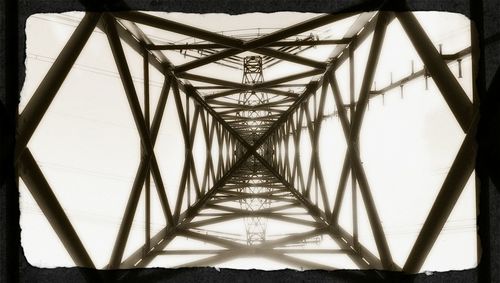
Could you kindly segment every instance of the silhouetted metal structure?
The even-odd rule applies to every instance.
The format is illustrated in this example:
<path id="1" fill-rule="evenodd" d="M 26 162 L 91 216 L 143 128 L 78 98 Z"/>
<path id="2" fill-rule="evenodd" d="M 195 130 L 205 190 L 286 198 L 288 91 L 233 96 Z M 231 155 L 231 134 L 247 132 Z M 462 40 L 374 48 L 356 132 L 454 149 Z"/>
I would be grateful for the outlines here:
<path id="1" fill-rule="evenodd" d="M 251 162 L 244 174 L 240 175 L 242 184 L 249 184 L 242 187 L 237 192 L 254 195 L 258 195 L 254 198 L 243 198 L 239 200 L 240 207 L 250 212 L 263 210 L 269 208 L 271 203 L 270 199 L 257 197 L 266 193 L 272 193 L 272 189 L 267 187 L 265 182 L 261 185 L 264 176 L 260 170 L 258 162 L 253 157 Z M 256 119 L 264 118 L 270 114 L 265 108 L 261 110 L 255 110 L 251 109 L 237 112 L 237 116 L 246 118 L 248 119 L 240 122 L 241 127 L 239 133 L 248 143 L 253 143 L 258 137 L 257 131 L 266 130 L 265 123 Z M 247 242 L 248 245 L 254 245 L 266 241 L 266 230 L 267 218 L 258 216 L 251 215 L 245 218 L 245 223 Z M 243 59 L 243 78 L 242 83 L 246 85 L 251 85 L 264 82 L 262 63 L 262 58 L 259 56 L 248 56 Z M 244 110 L 246 106 L 253 107 L 269 103 L 269 99 L 267 94 L 262 92 L 257 92 L 253 90 L 243 91 L 239 96 L 238 102 Z"/>
<path id="2" fill-rule="evenodd" d="M 141 159 L 107 268 L 145 267 L 156 257 L 165 254 L 209 254 L 209 258 L 189 263 L 189 266 L 208 265 L 245 255 L 256 255 L 273 259 L 294 266 L 331 269 L 336 268 L 288 256 L 293 253 L 346 254 L 359 268 L 397 270 L 418 273 L 474 168 L 475 148 L 473 142 L 477 112 L 446 63 L 471 55 L 470 48 L 454 54 L 440 54 L 412 13 L 368 12 L 359 15 L 342 39 L 323 40 L 312 37 L 294 41 L 285 39 L 349 17 L 354 14 L 324 15 L 246 41 L 140 12 L 87 13 L 48 72 L 19 118 L 16 155 L 20 176 L 28 188 L 76 264 L 82 266 L 95 267 L 90 257 L 26 145 L 96 26 L 107 36 L 141 140 Z M 432 77 L 466 136 L 404 266 L 398 266 L 394 263 L 360 157 L 358 139 L 369 99 L 421 76 Z M 175 205 L 170 207 L 154 150 L 168 95 L 174 96 L 186 150 L 183 171 Z M 372 91 L 373 80 L 387 25 L 397 17 L 426 67 L 379 90 Z M 318 152 L 318 145 L 326 94 L 330 88 L 333 93 L 336 109 L 348 147 L 344 161 L 334 203 L 329 203 Z M 309 232 L 297 233 L 278 239 L 266 239 L 264 226 L 258 222 L 260 230 L 248 232 L 257 237 L 242 243 L 195 230 L 205 225 L 223 222 L 239 218 L 272 219 L 313 227 Z M 353 205 L 353 234 L 349 233 L 339 225 L 339 212 L 349 174 L 358 182 L 352 182 L 352 197 L 355 204 L 357 187 L 363 200 L 377 248 L 376 254 L 359 242 L 357 216 L 359 207 Z M 146 192 L 146 232 L 144 245 L 127 258 L 122 258 L 142 189 Z M 213 63 L 254 68 L 244 74 L 257 76 L 241 83 L 193 74 L 191 70 Z M 140 105 L 123 49 L 123 41 L 144 58 L 144 110 Z M 138 24 L 180 34 L 202 40 L 208 43 L 172 45 L 154 45 Z M 371 35 L 372 39 L 358 100 L 354 100 L 354 51 Z M 281 60 L 292 62 L 308 67 L 306 71 L 271 80 L 263 80 L 262 67 Z M 151 176 L 155 185 L 167 224 L 159 233 L 150 236 L 150 220 Z M 197 127 L 202 127 L 207 153 L 205 170 L 201 184 L 198 180 L 192 149 Z M 166 250 L 173 238 L 180 235 L 213 244 L 222 248 L 214 250 Z M 149 69 L 151 65 L 166 77 L 156 110 L 149 107 Z M 318 236 L 330 237 L 341 249 L 295 249 L 286 247 Z M 302 173 L 302 165 L 299 156 L 303 123 L 308 125 L 312 154 L 307 176 Z M 321 62 L 301 56 L 299 47 L 307 48 L 319 45 L 335 46 L 328 62 Z M 349 59 L 350 101 L 343 101 L 334 70 Z M 180 65 L 174 65 L 163 55 L 162 50 L 185 50 L 196 59 Z M 283 90 L 299 79 L 309 79 L 300 93 Z M 227 203 L 243 203 L 258 199 L 261 205 L 236 208 Z M 214 164 L 211 149 L 215 142 L 220 146 L 218 163 Z M 311 199 L 312 181 L 316 184 L 322 201 Z M 233 103 L 217 99 L 239 93 L 240 101 Z M 299 219 L 291 209 L 300 209 L 314 220 Z M 313 112 L 306 104 L 311 99 L 319 99 Z M 289 142 L 295 145 L 295 155 L 287 155 Z M 260 55 L 242 58 L 237 55 L 248 51 Z M 193 110 L 182 100 L 189 99 L 196 103 Z M 203 213 L 204 208 L 220 211 L 209 215 Z M 204 220 L 192 221 L 199 215 L 211 216 Z M 186 198 L 191 185 L 196 195 Z M 182 205 L 186 200 L 188 209 L 181 211 Z M 211 85 L 196 87 L 197 82 Z M 285 153 L 278 151 L 283 143 Z M 208 95 L 205 90 L 218 90 Z"/>

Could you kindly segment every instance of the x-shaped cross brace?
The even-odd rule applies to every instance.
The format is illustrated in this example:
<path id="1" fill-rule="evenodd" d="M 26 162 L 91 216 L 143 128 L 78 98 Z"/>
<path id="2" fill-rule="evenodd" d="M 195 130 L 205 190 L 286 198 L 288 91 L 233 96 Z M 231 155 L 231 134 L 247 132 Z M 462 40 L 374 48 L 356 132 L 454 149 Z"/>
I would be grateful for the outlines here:
<path id="1" fill-rule="evenodd" d="M 445 222 L 473 169 L 471 160 L 475 154 L 473 143 L 473 130 L 477 118 L 465 94 L 412 14 L 398 14 L 397 17 L 410 38 L 460 125 L 467 134 L 433 207 L 403 269 L 410 272 L 417 272 Z M 38 195 L 45 190 L 44 198 L 35 198 L 44 211 L 57 212 L 50 222 L 62 239 L 70 254 L 78 265 L 94 266 L 54 196 L 51 206 L 51 191 L 26 145 L 54 96 L 96 24 L 100 15 L 96 14 L 88 14 L 70 39 L 39 88 L 19 119 L 18 140 L 16 151 L 16 159 L 19 163 L 20 175 L 34 195 Z M 179 219 L 189 219 L 177 216 L 175 220 L 169 208 L 154 151 L 154 146 L 168 92 L 171 77 L 166 79 L 158 107 L 150 130 L 143 117 L 114 22 L 109 15 L 104 15 L 103 20 L 106 24 L 107 33 L 118 68 L 141 140 L 143 154 L 127 207 L 123 227 L 130 226 L 137 203 L 131 202 L 132 196 L 139 194 L 149 169 L 157 186 L 162 208 L 168 223 L 174 223 Z M 376 239 L 383 267 L 390 268 L 392 260 L 382 231 L 375 231 L 380 223 L 375 209 L 369 208 L 370 192 L 356 146 L 352 146 L 357 140 L 370 85 L 373 78 L 374 70 L 366 73 L 354 118 L 350 124 L 342 107 L 337 108 L 346 139 L 350 141 L 346 161 L 355 168 L 356 176 L 368 210 L 373 210 L 368 214 Z M 180 66 L 174 70 L 179 74 L 213 60 L 248 50 L 270 53 L 269 49 L 263 47 L 268 40 L 277 40 L 288 37 L 291 29 L 245 43 L 229 42 L 221 43 L 228 38 L 221 37 L 211 41 L 231 47 L 216 54 Z M 239 161 L 234 164 L 209 193 L 205 194 L 194 206 L 198 209 L 203 205 L 203 201 L 210 197 L 224 182 L 244 160 L 253 155 L 268 169 L 289 188 L 293 188 L 274 168 L 268 161 L 258 154 L 257 150 L 277 127 L 271 126 L 269 131 L 251 146 L 225 124 L 222 125 L 235 136 L 247 150 Z M 373 42 L 367 66 L 375 67 L 378 56 L 371 54 L 379 51 L 386 24 L 379 24 L 374 37 L 381 39 Z M 286 55 L 274 53 L 274 57 L 315 67 L 320 70 L 324 67 L 293 55 Z M 120 238 L 115 246 L 112 265 L 119 265 L 126 240 Z M 330 72 L 330 82 L 337 105 L 343 105 L 339 95 L 334 74 Z M 188 150 L 187 162 L 193 162 L 191 151 L 192 139 L 185 139 Z M 339 205 L 335 205 L 331 220 L 335 224 Z M 276 124 L 283 123 L 292 110 L 285 112 Z M 292 190 L 308 207 L 312 205 L 296 191 Z M 313 20 L 314 25 L 328 18 L 326 16 L 321 20 Z M 313 82 L 306 90 L 317 87 Z M 185 124 L 182 131 L 184 136 L 187 128 Z M 195 176 L 194 167 L 190 167 L 191 173 Z M 299 97 L 296 106 L 304 100 Z"/>

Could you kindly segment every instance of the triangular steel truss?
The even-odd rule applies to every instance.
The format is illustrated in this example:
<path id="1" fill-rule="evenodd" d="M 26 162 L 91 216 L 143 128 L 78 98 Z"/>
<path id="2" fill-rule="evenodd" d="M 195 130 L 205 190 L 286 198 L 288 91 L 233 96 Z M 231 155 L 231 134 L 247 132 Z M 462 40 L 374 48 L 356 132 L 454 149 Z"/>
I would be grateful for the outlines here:
<path id="1" fill-rule="evenodd" d="M 58 202 L 27 146 L 28 142 L 95 27 L 101 29 L 107 36 L 141 140 L 142 156 L 110 260 L 107 268 L 146 267 L 155 257 L 167 254 L 208 254 L 206 259 L 189 263 L 188 266 L 203 266 L 250 254 L 267 257 L 296 267 L 332 269 L 336 267 L 303 260 L 289 255 L 296 253 L 346 254 L 360 269 L 380 269 L 418 272 L 432 247 L 474 168 L 475 150 L 473 140 L 477 116 L 472 103 L 447 66 L 448 61 L 460 59 L 471 54 L 470 48 L 456 54 L 444 55 L 438 52 L 412 13 L 368 12 L 359 15 L 343 38 L 325 40 L 308 37 L 293 42 L 289 38 L 357 14 L 322 15 L 301 23 L 247 40 L 231 37 L 139 12 L 115 13 L 87 13 L 48 72 L 19 118 L 16 155 L 20 175 L 76 264 L 80 266 L 95 267 L 86 250 Z M 422 76 L 432 77 L 466 136 L 406 263 L 401 267 L 394 263 L 359 155 L 358 141 L 364 113 L 370 98 Z M 170 207 L 154 149 L 168 95 L 174 97 L 186 150 L 186 156 L 175 206 Z M 424 69 L 377 91 L 371 91 L 374 76 L 387 25 L 395 18 L 399 21 L 425 65 Z M 317 148 L 326 95 L 331 90 L 348 147 L 334 204 L 329 202 Z M 307 71 L 253 84 L 246 84 L 190 73 L 193 69 L 210 64 L 238 67 L 239 53 L 251 52 L 263 58 L 262 63 L 270 65 L 282 60 L 308 67 Z M 310 227 L 308 232 L 295 233 L 282 238 L 262 241 L 251 245 L 196 230 L 203 226 L 246 217 L 262 217 Z M 352 182 L 354 193 L 358 186 L 375 240 L 377 251 L 371 251 L 358 241 L 356 218 L 352 235 L 337 223 L 349 173 L 358 182 Z M 151 114 L 148 106 L 141 108 L 124 52 L 122 41 L 144 57 L 144 82 L 145 105 L 149 105 L 149 66 L 164 74 L 165 80 L 156 110 Z M 351 100 L 346 103 L 340 94 L 335 71 L 346 60 L 353 62 L 355 49 L 371 35 L 373 36 L 358 100 L 354 100 L 353 66 L 350 62 Z M 143 246 L 127 258 L 122 258 L 142 190 L 146 191 L 146 240 Z M 185 44 L 154 44 L 138 25 L 143 25 L 199 39 L 203 43 Z M 150 179 L 152 175 L 167 224 L 158 234 L 149 235 L 150 199 Z M 202 127 L 207 153 L 204 175 L 200 180 L 196 172 L 192 150 L 197 127 Z M 275 99 L 263 105 L 244 105 L 219 99 L 246 91 L 266 92 Z M 312 150 L 308 176 L 303 175 L 299 155 L 301 131 L 304 122 L 313 127 L 309 134 Z M 221 247 L 213 250 L 165 250 L 171 240 L 180 235 Z M 248 117 L 237 115 L 237 111 L 265 109 L 267 115 L 255 118 L 261 121 L 257 140 L 242 138 L 249 129 Z M 301 56 L 300 49 L 320 45 L 333 45 L 333 52 L 328 62 L 321 62 Z M 295 249 L 290 246 L 319 236 L 330 237 L 340 249 Z M 267 200 L 277 205 L 263 206 L 253 210 L 227 205 L 255 198 Z M 165 50 L 181 51 L 195 59 L 175 66 L 163 55 Z M 295 155 L 281 156 L 277 149 L 283 142 L 286 150 L 290 141 L 295 144 Z M 221 147 L 219 162 L 215 165 L 210 152 L 215 141 Z M 299 92 L 284 91 L 300 79 L 308 79 Z M 312 113 L 305 103 L 312 98 L 319 99 L 318 108 Z M 317 183 L 319 202 L 311 199 L 311 182 Z M 266 191 L 249 193 L 241 187 L 267 187 Z M 188 99 L 194 101 L 195 109 L 189 109 Z M 310 219 L 300 218 L 299 214 L 308 215 Z M 205 216 L 204 220 L 195 220 L 199 216 Z M 188 209 L 181 210 L 185 201 Z M 228 157 L 222 158 L 223 149 Z"/>

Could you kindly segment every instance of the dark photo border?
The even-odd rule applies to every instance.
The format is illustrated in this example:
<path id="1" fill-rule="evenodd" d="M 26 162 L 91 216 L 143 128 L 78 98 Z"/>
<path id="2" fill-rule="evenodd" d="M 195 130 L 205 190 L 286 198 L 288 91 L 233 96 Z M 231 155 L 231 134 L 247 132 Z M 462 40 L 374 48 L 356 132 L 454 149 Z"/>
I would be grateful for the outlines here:
<path id="1" fill-rule="evenodd" d="M 258 12 L 294 11 L 301 12 L 332 13 L 347 11 L 365 11 L 383 6 L 385 10 L 398 11 L 410 10 L 417 11 L 444 11 L 463 14 L 473 21 L 477 29 L 480 52 L 476 85 L 480 100 L 480 118 L 477 134 L 478 153 L 476 163 L 476 175 L 479 180 L 480 192 L 478 199 L 480 203 L 480 211 L 477 219 L 479 230 L 481 256 L 479 266 L 473 269 L 412 275 L 399 272 L 382 271 L 385 277 L 394 282 L 500 282 L 499 237 L 500 170 L 498 165 L 500 161 L 500 17 L 500 6 L 497 0 L 444 0 L 440 1 L 424 0 L 363 1 L 327 0 L 207 0 L 131 1 L 15 0 L 0 1 L 0 54 L 1 58 L 0 81 L 0 240 L 0 282 L 213 282 L 374 282 L 378 280 L 374 271 L 347 270 L 331 271 L 303 271 L 285 270 L 273 271 L 197 268 L 167 269 L 157 268 L 111 271 L 100 271 L 83 268 L 37 268 L 30 265 L 27 261 L 20 243 L 19 208 L 19 194 L 14 165 L 15 130 L 19 95 L 25 78 L 25 26 L 28 16 L 37 13 L 56 13 L 70 11 L 113 11 L 136 10 L 201 13 L 217 12 L 235 14 Z"/>

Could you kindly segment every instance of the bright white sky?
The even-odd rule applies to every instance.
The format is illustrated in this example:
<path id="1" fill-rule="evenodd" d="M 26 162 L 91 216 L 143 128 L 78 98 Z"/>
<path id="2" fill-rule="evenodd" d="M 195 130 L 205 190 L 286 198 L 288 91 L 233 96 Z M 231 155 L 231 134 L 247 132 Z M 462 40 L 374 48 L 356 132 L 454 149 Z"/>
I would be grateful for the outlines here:
<path id="1" fill-rule="evenodd" d="M 139 138 L 106 37 L 101 31 L 95 30 L 28 145 L 97 267 L 104 267 L 108 262 L 139 161 Z M 425 90 L 423 78 L 404 86 L 404 100 L 398 88 L 381 97 L 371 99 L 361 132 L 361 157 L 394 260 L 399 266 L 403 265 L 463 139 L 464 135 L 433 82 L 429 78 L 429 90 Z M 442 270 L 471 268 L 477 265 L 476 207 L 474 174 L 469 181 L 445 227 L 424 265 L 422 270 Z M 26 80 L 21 94 L 20 113 L 83 15 L 74 12 L 61 14 L 39 14 L 31 16 L 27 21 Z M 49 267 L 74 265 L 21 180 L 21 212 L 22 244 L 28 261 L 35 266 Z M 156 13 L 162 17 L 229 35 L 254 33 L 257 28 L 264 33 L 306 20 L 317 15 L 308 13 L 247 14 L 243 15 Z M 184 146 L 173 99 L 169 97 L 155 150 L 171 206 L 175 202 L 176 190 L 181 175 Z M 422 63 L 396 19 L 389 25 L 375 78 L 378 90 L 389 83 L 392 71 L 394 82 L 410 73 L 413 59 L 416 72 L 422 68 Z M 470 46 L 469 19 L 458 14 L 427 12 L 415 14 L 436 45 L 442 44 L 443 53 L 451 54 Z M 346 146 L 338 118 L 332 117 L 324 121 L 320 143 L 321 160 L 331 204 L 334 199 Z M 142 196 L 125 253 L 125 257 L 137 249 L 144 242 L 144 200 Z M 241 258 L 217 266 L 247 269 L 251 268 L 272 269 L 288 267 L 276 262 L 252 258 Z M 124 46 L 138 94 L 142 98 L 142 58 Z M 363 207 L 362 201 L 359 197 L 360 241 L 376 254 L 376 248 Z M 193 73 L 218 76 L 227 80 L 241 81 L 242 73 L 217 66 L 197 68 Z M 359 91 L 371 38 L 355 51 L 356 91 Z M 141 26 L 155 43 L 176 42 L 193 42 L 184 36 Z M 206 151 L 200 127 L 195 141 L 194 152 L 198 176 L 202 175 Z M 339 23 L 313 32 L 327 34 L 331 39 L 340 38 L 355 19 L 351 17 Z M 156 194 L 152 194 L 152 236 L 165 224 Z M 339 222 L 348 232 L 352 231 L 350 193 L 347 189 Z M 463 78 L 457 79 L 471 98 L 472 91 L 471 64 L 469 56 L 462 61 Z M 267 80 L 302 71 L 301 69 L 279 64 L 263 73 Z M 151 67 L 151 109 L 155 109 L 163 77 Z M 348 101 L 348 61 L 336 73 L 344 101 Z M 171 242 L 173 248 L 211 248 L 206 244 L 180 237 Z M 309 50 L 301 55 L 320 60 L 326 59 L 333 47 L 324 46 Z M 303 168 L 308 168 L 310 149 L 309 137 L 303 132 L 301 144 L 301 159 Z M 171 257 L 163 256 L 154 261 L 153 266 L 177 265 L 194 258 Z M 217 229 L 233 233 L 244 233 L 243 220 L 218 225 Z M 268 235 L 278 235 L 296 227 L 270 220 Z M 336 267 L 357 268 L 337 254 L 324 259 Z M 164 52 L 176 64 L 189 61 L 177 52 Z M 336 109 L 330 93 L 326 101 L 325 116 Z M 322 240 L 320 247 L 335 248 L 334 241 Z M 459 74 L 456 62 L 449 65 L 454 75 Z M 320 258 L 312 255 L 301 258 L 312 260 Z"/>

